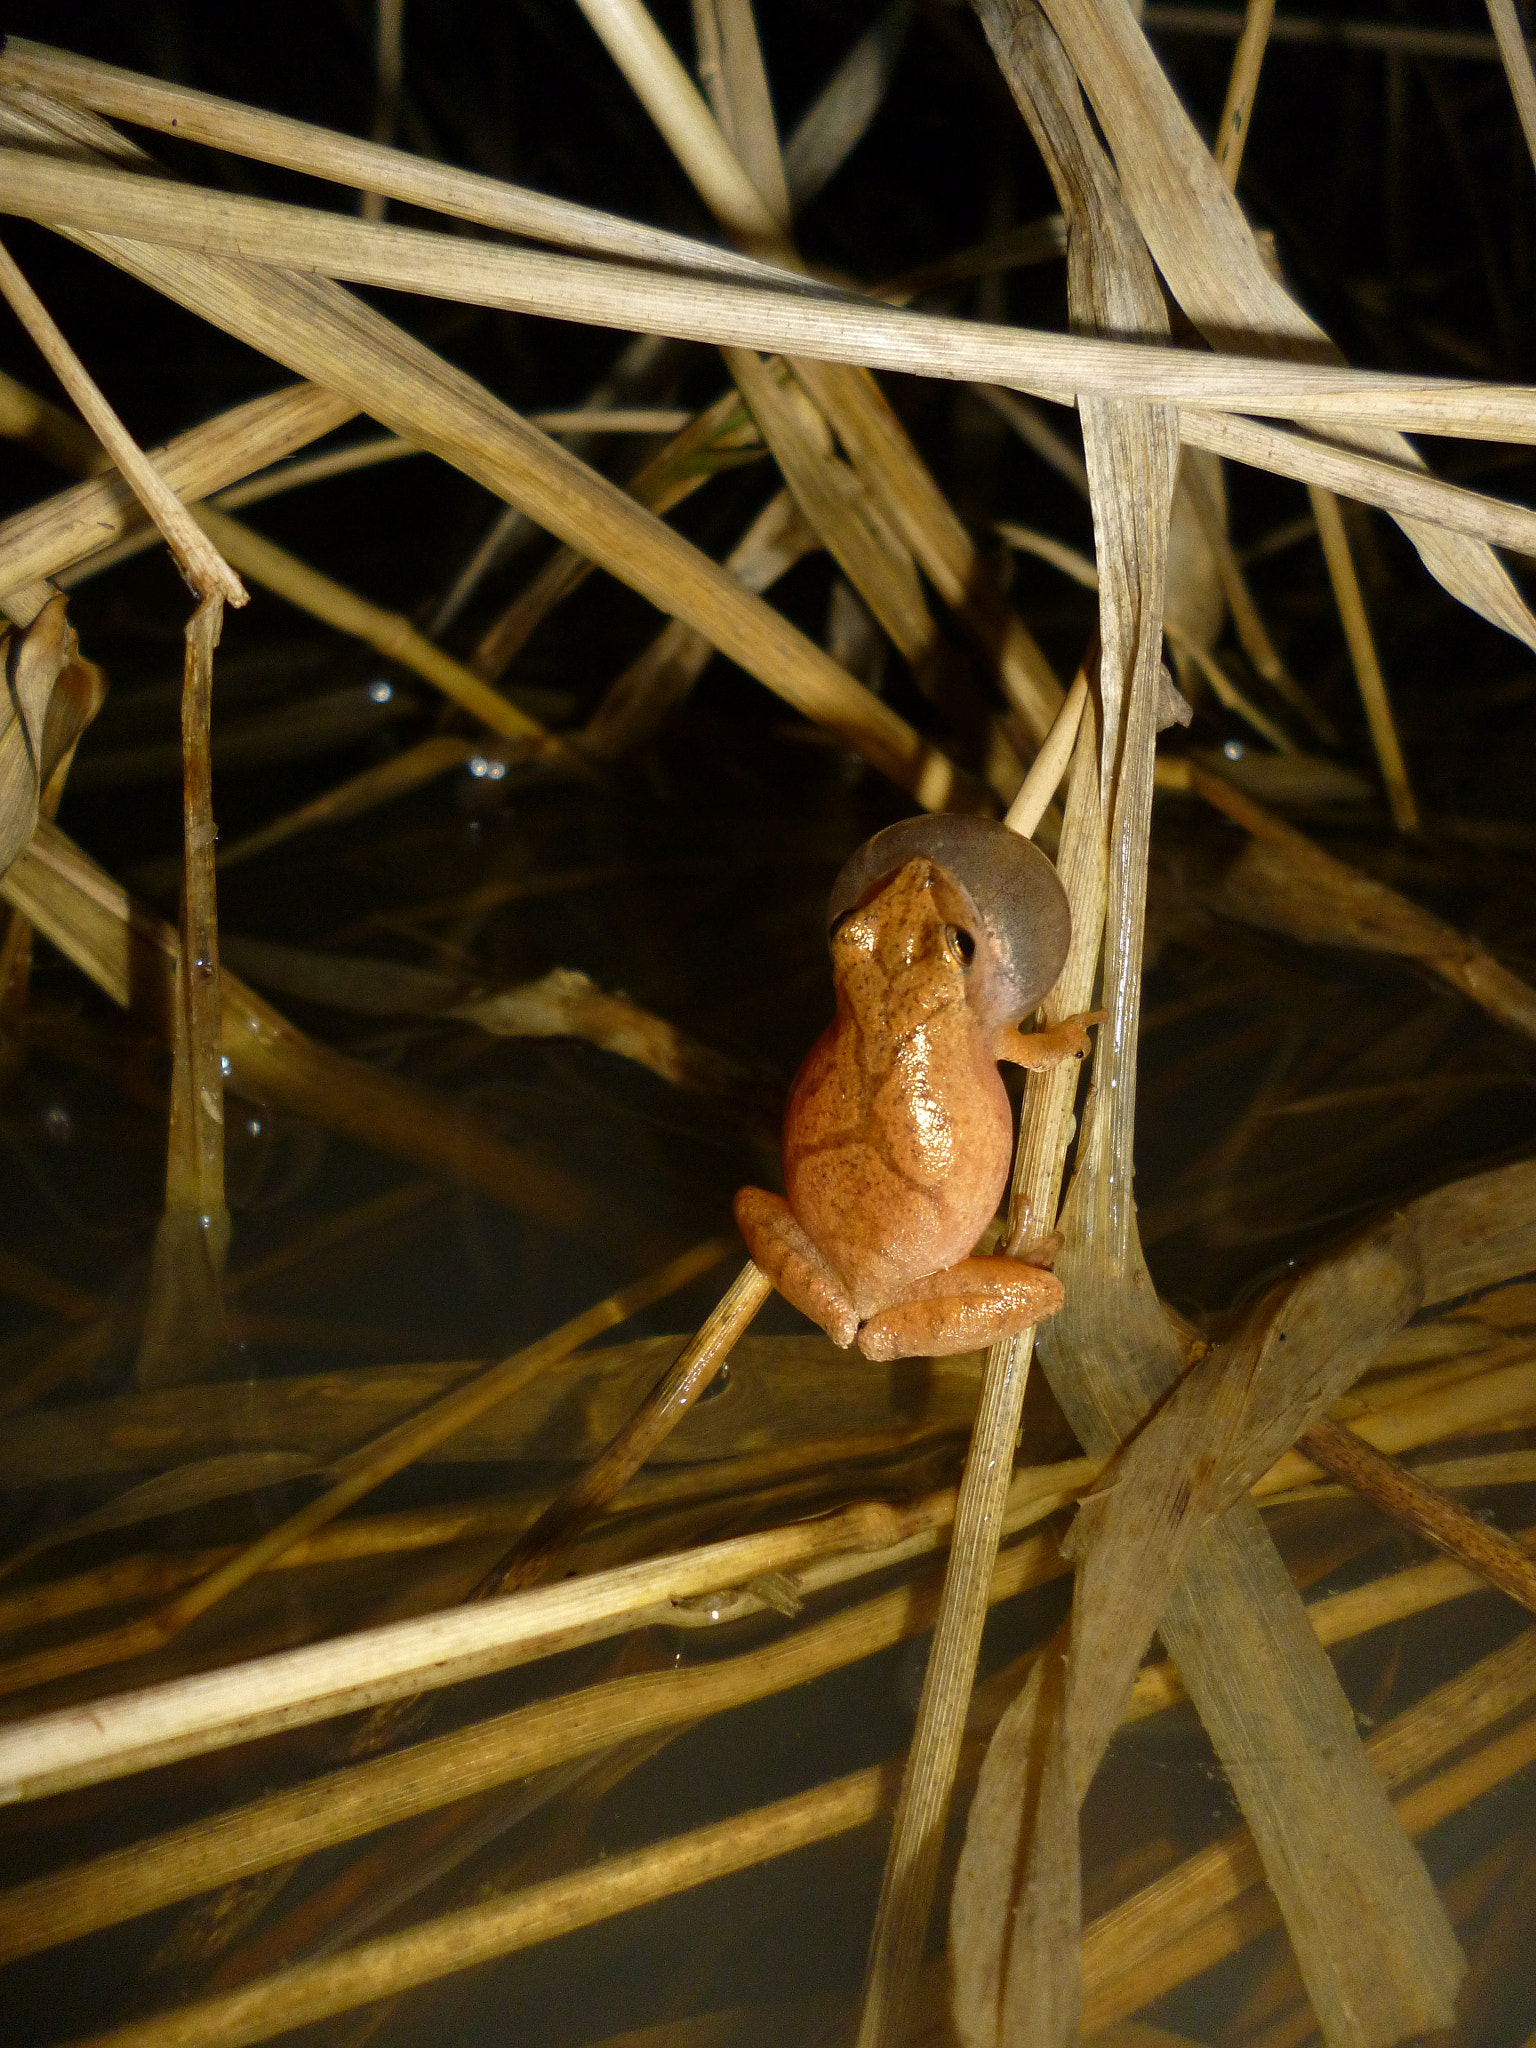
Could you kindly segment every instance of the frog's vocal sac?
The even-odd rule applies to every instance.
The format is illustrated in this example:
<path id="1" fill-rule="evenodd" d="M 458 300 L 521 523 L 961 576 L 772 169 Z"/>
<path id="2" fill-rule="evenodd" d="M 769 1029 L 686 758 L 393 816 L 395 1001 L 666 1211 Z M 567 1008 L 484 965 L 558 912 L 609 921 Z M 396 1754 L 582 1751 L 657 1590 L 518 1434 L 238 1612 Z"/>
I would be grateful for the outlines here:
<path id="1" fill-rule="evenodd" d="M 1069 948 L 1071 915 L 1055 868 L 1037 848 L 993 821 L 965 816 L 909 819 L 878 834 L 855 853 L 834 884 L 828 911 L 836 1016 L 809 1052 L 792 1086 L 782 1136 L 787 1199 L 750 1186 L 736 1195 L 735 1216 L 754 1261 L 778 1290 L 843 1348 L 853 1344 L 873 1360 L 945 1355 L 987 1347 L 1056 1313 L 1064 1299 L 1059 1279 L 1010 1245 L 1001 1256 L 970 1255 L 998 1206 L 1011 1167 L 1012 1117 L 997 1062 L 1040 1070 L 1085 1053 L 1087 1013 L 1031 1035 L 1017 1028 L 1055 984 Z"/>

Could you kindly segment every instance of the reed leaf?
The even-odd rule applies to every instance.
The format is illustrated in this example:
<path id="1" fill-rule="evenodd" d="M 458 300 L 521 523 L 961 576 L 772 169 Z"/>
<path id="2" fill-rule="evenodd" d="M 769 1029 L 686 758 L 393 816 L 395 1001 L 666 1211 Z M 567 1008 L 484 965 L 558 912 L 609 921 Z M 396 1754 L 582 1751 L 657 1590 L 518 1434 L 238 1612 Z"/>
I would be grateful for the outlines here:
<path id="1" fill-rule="evenodd" d="M 761 602 L 751 598 L 716 564 L 441 358 L 327 280 L 86 233 L 83 243 L 246 341 L 349 393 L 384 426 L 438 453 L 599 562 L 668 613 L 685 619 L 799 710 L 825 725 L 927 807 L 975 807 L 981 799 L 947 759 Z M 102 124 L 63 108 L 18 116 L 13 105 L 0 104 L 0 132 L 49 121 L 74 144 L 122 156 L 126 147 Z M 155 178 L 158 191 L 184 191 Z"/>

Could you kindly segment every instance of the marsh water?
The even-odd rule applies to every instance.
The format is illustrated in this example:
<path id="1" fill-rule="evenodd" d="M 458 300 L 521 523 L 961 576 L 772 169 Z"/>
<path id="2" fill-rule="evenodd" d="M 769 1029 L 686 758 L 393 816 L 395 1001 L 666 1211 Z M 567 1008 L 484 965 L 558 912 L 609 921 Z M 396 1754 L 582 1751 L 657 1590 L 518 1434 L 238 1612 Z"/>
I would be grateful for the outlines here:
<path id="1" fill-rule="evenodd" d="M 223 961 L 310 1039 L 452 1111 L 436 1160 L 386 1115 L 360 1130 L 338 1065 L 309 1109 L 233 1087 L 226 1097 L 227 1343 L 205 1377 L 158 1384 L 140 1356 L 152 1245 L 164 1202 L 171 1057 L 148 1015 L 119 1008 L 43 940 L 0 1036 L 0 1552 L 0 1680 L 16 1661 L 132 1620 L 303 1504 L 347 1451 L 691 1245 L 727 1233 L 735 1188 L 776 1184 L 783 1094 L 831 1007 L 823 904 L 842 860 L 908 801 L 856 756 L 718 657 L 659 732 L 583 776 L 485 751 L 412 671 L 261 590 L 227 622 L 216 665 L 213 747 Z M 1413 961 L 1287 933 L 1229 886 L 1244 835 L 1189 796 L 1161 794 L 1154 817 L 1136 1135 L 1140 1231 L 1159 1294 L 1193 1328 L 1214 1330 L 1311 1252 L 1427 1188 L 1529 1156 L 1536 1129 L 1532 1044 Z M 448 1808 L 123 1920 L 8 1963 L 2 2036 L 19 2048 L 75 2042 L 899 1758 L 910 1737 L 927 1646 L 921 1631 L 785 1691 L 606 1747 Z M 1250 725 L 1205 694 L 1169 747 L 1215 763 L 1327 848 L 1534 975 L 1536 688 L 1529 652 L 1450 603 L 1385 520 L 1353 528 L 1425 829 L 1391 829 L 1322 565 L 1299 488 L 1233 469 L 1229 527 L 1288 662 L 1338 729 L 1335 782 L 1286 801 Z M 1530 338 L 1509 307 L 1536 225 L 1528 167 L 1485 139 L 1496 65 L 1385 74 L 1380 53 L 1278 50 L 1256 130 L 1252 192 L 1352 360 L 1466 357 L 1479 374 L 1529 374 Z M 849 2037 L 888 1836 L 884 1821 L 307 2027 L 315 2044 L 812 2044 Z M 736 1250 L 372 1492 L 349 1516 L 366 1534 L 257 1576 L 163 1647 L 0 1697 L 0 1724 L 455 1605 L 551 1496 L 599 1452 L 725 1287 Z M 959 1478 L 982 1360 L 877 1365 L 839 1353 L 774 1297 L 718 1382 L 569 1563 L 583 1573 L 877 1500 L 910 1505 Z M 696 232 L 700 210 L 577 15 L 529 0 L 497 20 L 451 6 L 408 18 L 407 146 Z M 1051 209 L 1049 187 L 967 17 L 920 9 L 877 122 L 805 223 L 818 260 L 871 279 L 916 268 Z M 70 616 L 111 687 L 72 769 L 58 824 L 148 909 L 175 922 L 182 836 L 178 703 L 187 593 L 160 550 L 77 582 Z M 552 550 L 529 530 L 445 627 L 431 621 L 501 507 L 447 464 L 416 454 L 253 507 L 258 530 L 465 656 Z M 373 110 L 367 10 L 276 8 L 260 23 L 63 4 L 18 10 L 23 33 L 361 134 Z M 17 222 L 5 238 L 145 445 L 275 386 L 285 372 L 40 228 Z M 0 1811 L 2 1884 L 16 1887 L 313 1780 L 346 1762 L 354 1715 Z M 396 1746 L 617 1679 L 742 1658 L 936 1568 L 923 1559 L 805 1597 L 790 1583 L 723 1600 L 426 1696 Z M 1458 2043 L 1520 2048 L 1536 2025 L 1536 1777 L 1524 1767 L 1435 1824 L 1421 1846 L 1473 1961 Z M 1085 1917 L 1103 1915 L 1239 1823 L 1238 1807 L 1187 1702 L 1122 1727 L 1083 1813 Z M 899 412 L 974 531 L 1011 517 L 1092 551 L 1087 505 L 971 392 L 893 378 Z M 1332 1653 L 1364 1735 L 1517 1637 L 1529 1617 L 1487 1587 L 1366 1630 Z M 581 404 L 624 344 L 615 334 L 376 294 L 386 310 L 523 410 Z M 553 729 L 578 728 L 661 623 L 639 597 L 600 574 L 544 621 L 503 678 L 510 699 Z M 1263 1923 L 1138 2012 L 1166 2036 L 1243 2048 L 1308 2040 L 1312 2023 L 1282 1929 Z M 1316 1485 L 1265 1516 L 1309 1601 L 1423 1564 L 1429 1547 L 1344 1489 Z M 1428 1310 L 1377 1366 L 1380 1376 L 1518 1361 L 1536 1333 L 1536 1284 L 1514 1272 L 1485 1294 Z M 1513 1533 L 1536 1522 L 1531 1407 L 1416 1451 L 1475 1513 Z M 924 730 L 936 719 L 898 657 L 875 649 L 827 555 L 812 552 L 775 587 L 773 603 Z M 649 1015 L 651 1064 L 598 1027 L 508 1036 L 453 1011 L 560 969 Z M 469 735 L 463 759 L 388 803 L 239 858 L 246 836 L 440 732 Z M 785 130 L 872 10 L 762 10 Z M 1065 675 L 1095 626 L 1092 593 L 997 545 L 994 566 Z M 762 448 L 726 460 L 673 520 L 719 558 L 778 485 Z M 943 308 L 1060 327 L 1060 263 L 946 286 Z M 1066 1612 L 1071 1580 L 1054 1573 L 993 1609 L 983 1681 L 1046 1640 Z M 716 354 L 658 348 L 635 402 L 695 412 L 726 388 Z M 1352 192 L 1348 219 L 1278 110 L 1310 106 L 1339 173 L 1396 149 L 1399 184 Z M 321 204 L 302 180 L 155 139 L 182 174 Z M 1193 106 L 1219 105 L 1229 46 L 1170 37 L 1157 44 Z M 1021 1466 L 1071 1458 L 1072 1435 L 1037 1367 L 1026 1406 Z M 34 448 L 7 448 L 5 513 L 61 487 Z M 1404 137 L 1463 155 L 1454 192 L 1403 170 Z M 623 481 L 661 442 L 611 435 L 590 457 Z M 58 401 L 46 370 L 7 327 L 0 367 Z M 454 1171 L 451 1130 L 498 1147 L 496 1170 Z M 936 1919 L 922 2025 L 940 2040 Z M 656 10 L 681 48 L 691 33 L 678 8 Z"/>

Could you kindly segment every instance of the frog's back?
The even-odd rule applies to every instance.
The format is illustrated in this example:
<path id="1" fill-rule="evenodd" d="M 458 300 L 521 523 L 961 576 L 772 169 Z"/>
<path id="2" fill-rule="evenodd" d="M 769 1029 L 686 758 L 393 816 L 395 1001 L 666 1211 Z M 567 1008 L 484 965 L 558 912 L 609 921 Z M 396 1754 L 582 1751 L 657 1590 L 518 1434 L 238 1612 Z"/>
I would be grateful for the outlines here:
<path id="1" fill-rule="evenodd" d="M 841 1277 L 864 1315 L 889 1301 L 894 1289 L 953 1264 L 970 1252 L 994 1212 L 1006 1180 L 1011 1152 L 1011 1114 L 995 1061 L 964 1011 L 950 1010 L 912 1025 L 897 1016 L 864 1026 L 841 1006 L 839 1016 L 811 1049 L 793 1087 L 784 1134 L 785 1187 L 793 1215 Z"/>

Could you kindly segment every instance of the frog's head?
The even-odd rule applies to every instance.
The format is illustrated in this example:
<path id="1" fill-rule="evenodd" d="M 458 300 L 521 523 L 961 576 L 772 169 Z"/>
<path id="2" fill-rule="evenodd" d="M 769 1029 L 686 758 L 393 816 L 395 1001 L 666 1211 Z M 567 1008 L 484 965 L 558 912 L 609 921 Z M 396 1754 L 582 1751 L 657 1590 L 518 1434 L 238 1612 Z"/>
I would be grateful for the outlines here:
<path id="1" fill-rule="evenodd" d="M 1052 863 L 1036 846 L 995 821 L 971 816 L 943 815 L 909 818 L 873 836 L 848 860 L 833 886 L 828 910 L 835 974 L 840 984 L 861 959 L 891 982 L 918 983 L 930 1004 L 965 1000 L 987 1028 L 1016 1024 L 1048 995 L 1065 961 L 1072 926 L 1066 896 Z"/>

